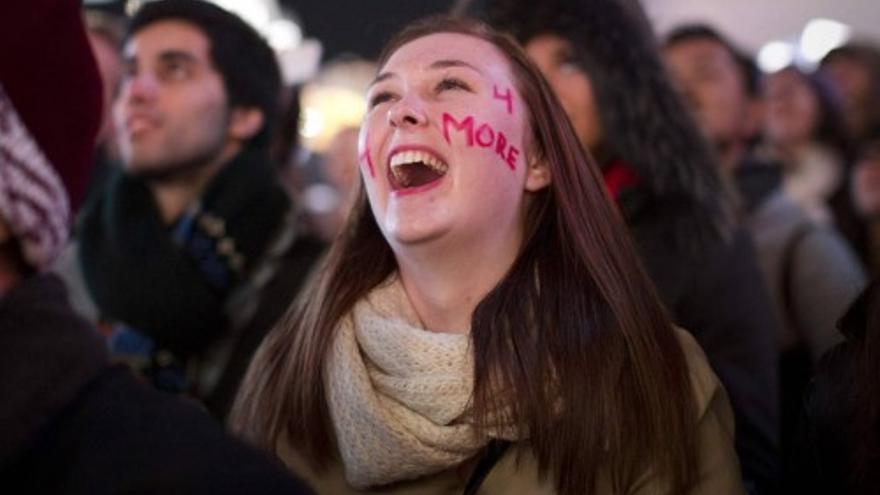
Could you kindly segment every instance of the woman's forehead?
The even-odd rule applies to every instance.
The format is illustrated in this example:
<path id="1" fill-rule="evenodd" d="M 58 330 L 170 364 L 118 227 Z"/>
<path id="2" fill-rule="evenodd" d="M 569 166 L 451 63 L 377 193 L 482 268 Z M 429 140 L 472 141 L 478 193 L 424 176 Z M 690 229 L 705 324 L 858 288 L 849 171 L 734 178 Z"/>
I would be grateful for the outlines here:
<path id="1" fill-rule="evenodd" d="M 417 38 L 402 45 L 389 57 L 380 72 L 407 70 L 416 70 L 427 69 L 436 65 L 438 61 L 458 61 L 476 68 L 489 78 L 501 77 L 510 78 L 509 65 L 506 58 L 499 49 L 489 42 L 481 38 L 467 34 L 442 32 L 431 34 Z"/>

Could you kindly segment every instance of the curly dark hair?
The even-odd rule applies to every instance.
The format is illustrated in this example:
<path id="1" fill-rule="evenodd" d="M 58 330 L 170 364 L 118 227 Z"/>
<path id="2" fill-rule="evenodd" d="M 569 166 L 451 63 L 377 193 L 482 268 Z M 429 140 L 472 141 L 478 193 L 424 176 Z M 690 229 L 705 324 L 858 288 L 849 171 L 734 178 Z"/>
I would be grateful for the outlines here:
<path id="1" fill-rule="evenodd" d="M 679 244 L 699 248 L 701 239 L 715 238 L 729 228 L 728 200 L 708 145 L 667 72 L 649 25 L 637 5 L 613 0 L 552 0 L 536 3 L 519 0 L 493 0 L 486 3 L 484 12 L 475 14 L 497 27 L 509 31 L 523 44 L 541 34 L 555 34 L 569 42 L 574 54 L 592 83 L 604 134 L 602 148 L 635 169 L 649 195 L 657 200 L 665 200 L 685 207 L 675 209 L 678 213 L 670 216 L 670 229 Z"/>
<path id="2" fill-rule="evenodd" d="M 848 166 L 855 157 L 854 143 L 844 123 L 841 97 L 820 72 L 808 73 L 795 66 L 789 66 L 778 72 L 789 72 L 795 74 L 804 81 L 814 96 L 817 105 L 818 113 L 817 120 L 813 129 L 811 138 L 831 148 L 840 156 L 844 163 Z"/>

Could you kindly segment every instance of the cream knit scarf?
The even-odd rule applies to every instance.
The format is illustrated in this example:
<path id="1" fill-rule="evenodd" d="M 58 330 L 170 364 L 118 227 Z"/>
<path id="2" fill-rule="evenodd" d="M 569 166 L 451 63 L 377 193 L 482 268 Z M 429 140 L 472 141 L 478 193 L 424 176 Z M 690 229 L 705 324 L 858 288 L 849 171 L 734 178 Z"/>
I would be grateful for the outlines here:
<path id="1" fill-rule="evenodd" d="M 357 303 L 350 314 L 342 320 L 329 354 L 326 371 L 328 401 L 335 432 L 348 483 L 358 489 L 429 475 L 452 467 L 470 458 L 489 442 L 490 438 L 475 436 L 469 411 L 473 382 L 473 362 L 469 335 L 427 331 L 418 324 L 419 320 L 398 278 L 394 275 Z M 515 440 L 510 428 L 503 428 L 504 432 L 490 432 L 491 436 Z"/>

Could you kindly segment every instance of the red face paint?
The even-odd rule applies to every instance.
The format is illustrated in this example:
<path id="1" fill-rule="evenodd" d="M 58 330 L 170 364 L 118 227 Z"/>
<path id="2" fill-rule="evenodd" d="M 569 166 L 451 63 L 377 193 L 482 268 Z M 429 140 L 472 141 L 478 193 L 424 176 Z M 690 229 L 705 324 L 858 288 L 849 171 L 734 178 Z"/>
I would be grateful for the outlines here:
<path id="1" fill-rule="evenodd" d="M 493 86 L 493 98 L 501 100 L 505 102 L 508 114 L 513 114 L 513 98 L 512 93 L 510 88 L 507 88 L 505 93 L 500 93 L 497 86 Z"/>
<path id="2" fill-rule="evenodd" d="M 449 127 L 451 126 L 456 130 L 466 132 L 468 146 L 473 146 L 474 139 L 473 132 L 473 122 L 474 120 L 472 116 L 467 117 L 464 121 L 459 122 L 449 114 L 444 112 L 442 117 L 443 121 L 443 134 L 447 143 L 451 144 L 451 140 L 449 134 Z"/>
<path id="3" fill-rule="evenodd" d="M 468 116 L 460 121 L 445 112 L 442 117 L 443 125 L 443 135 L 447 143 L 451 144 L 450 128 L 465 134 L 467 146 L 472 147 L 476 145 L 483 148 L 491 148 L 508 166 L 512 170 L 516 170 L 516 162 L 520 153 L 518 148 L 510 144 L 503 131 L 496 131 L 488 122 L 478 126 L 475 133 L 474 128 L 474 116 Z"/>
<path id="4" fill-rule="evenodd" d="M 478 129 L 475 135 L 477 144 L 478 144 L 482 147 L 489 147 L 494 143 L 495 139 L 495 132 L 489 124 L 482 124 Z"/>
<path id="5" fill-rule="evenodd" d="M 516 170 L 516 162 L 520 152 L 516 147 L 512 146 L 508 148 L 507 156 L 505 161 L 512 170 Z"/>
<path id="6" fill-rule="evenodd" d="M 495 151 L 502 159 L 506 159 L 504 152 L 507 146 L 507 141 L 506 137 L 503 133 L 499 133 L 498 138 L 495 144 Z"/>
<path id="7" fill-rule="evenodd" d="M 365 148 L 365 149 L 359 158 L 359 160 L 362 164 L 366 164 L 368 168 L 371 177 L 375 179 L 375 172 L 374 167 L 369 148 Z"/>

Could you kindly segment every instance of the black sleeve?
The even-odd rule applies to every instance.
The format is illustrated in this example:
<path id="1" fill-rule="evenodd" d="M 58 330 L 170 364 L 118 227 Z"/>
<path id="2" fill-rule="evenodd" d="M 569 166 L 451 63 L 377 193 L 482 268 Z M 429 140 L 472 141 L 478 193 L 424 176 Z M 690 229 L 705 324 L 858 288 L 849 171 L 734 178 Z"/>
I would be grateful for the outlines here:
<path id="1" fill-rule="evenodd" d="M 79 395 L 34 444 L 32 449 L 14 469 L 19 493 L 118 494 L 229 494 L 252 493 L 304 494 L 310 492 L 289 474 L 282 465 L 228 435 L 220 425 L 196 404 L 158 392 L 136 381 L 126 368 L 120 366 L 107 369 L 83 389 Z"/>
<path id="2" fill-rule="evenodd" d="M 804 397 L 802 412 L 793 441 L 793 446 L 786 468 L 786 493 L 812 494 L 851 493 L 850 481 L 855 437 L 851 427 L 854 423 L 855 397 L 854 385 L 856 378 L 852 366 L 854 347 L 853 342 L 843 342 L 826 353 L 818 365 L 818 370 Z"/>
<path id="3" fill-rule="evenodd" d="M 779 446 L 779 416 L 777 372 L 777 321 L 751 239 L 744 231 L 738 231 L 728 243 L 720 242 L 709 252 L 706 261 L 694 266 L 683 296 L 674 311 L 678 323 L 693 334 L 704 350 L 713 369 L 728 392 L 736 421 L 736 446 L 746 484 L 755 486 L 759 493 L 773 493 L 781 473 Z"/>

